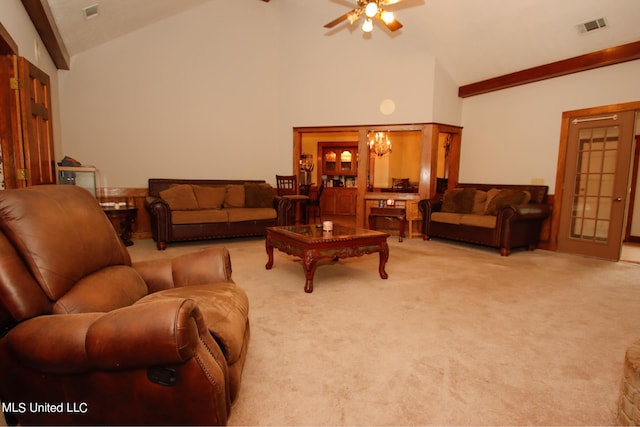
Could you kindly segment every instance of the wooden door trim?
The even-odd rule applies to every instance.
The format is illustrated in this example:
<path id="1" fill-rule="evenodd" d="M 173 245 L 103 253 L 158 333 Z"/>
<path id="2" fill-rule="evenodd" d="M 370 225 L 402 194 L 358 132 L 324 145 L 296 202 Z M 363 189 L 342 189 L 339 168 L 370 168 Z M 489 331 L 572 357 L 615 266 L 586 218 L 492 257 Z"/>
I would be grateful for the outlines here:
<path id="1" fill-rule="evenodd" d="M 640 243 L 640 236 L 631 236 L 631 230 L 632 222 L 635 205 L 635 199 L 637 191 L 639 163 L 640 163 L 640 135 L 635 135 L 635 146 L 633 155 L 633 159 L 631 175 L 631 180 L 628 205 L 626 225 L 624 237 L 624 241 L 627 242 Z"/>
<path id="2" fill-rule="evenodd" d="M 569 128 L 571 120 L 578 117 L 585 116 L 604 114 L 616 113 L 624 111 L 633 111 L 640 110 L 640 101 L 637 102 L 623 103 L 569 111 L 563 112 L 562 116 L 558 158 L 555 189 L 552 210 L 549 241 L 549 250 L 557 250 L 558 246 L 559 225 L 564 184 L 564 179 L 566 168 Z"/>

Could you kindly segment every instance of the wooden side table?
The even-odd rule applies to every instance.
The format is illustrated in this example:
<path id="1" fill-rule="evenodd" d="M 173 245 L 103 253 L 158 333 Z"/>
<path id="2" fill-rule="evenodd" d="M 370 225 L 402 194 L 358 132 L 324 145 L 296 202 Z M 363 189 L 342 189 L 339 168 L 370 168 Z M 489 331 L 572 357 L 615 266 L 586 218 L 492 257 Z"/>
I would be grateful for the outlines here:
<path id="1" fill-rule="evenodd" d="M 406 222 L 406 212 L 405 208 L 387 207 L 372 207 L 368 218 L 369 226 L 370 230 L 376 230 L 376 217 L 383 217 L 395 219 L 399 220 L 399 242 L 403 241 Z"/>
<path id="2" fill-rule="evenodd" d="M 131 236 L 133 229 L 133 225 L 135 222 L 137 214 L 137 208 L 132 207 L 120 208 L 103 208 L 103 210 L 109 219 L 125 245 L 125 246 L 129 246 L 133 245 L 133 241 L 131 240 Z"/>

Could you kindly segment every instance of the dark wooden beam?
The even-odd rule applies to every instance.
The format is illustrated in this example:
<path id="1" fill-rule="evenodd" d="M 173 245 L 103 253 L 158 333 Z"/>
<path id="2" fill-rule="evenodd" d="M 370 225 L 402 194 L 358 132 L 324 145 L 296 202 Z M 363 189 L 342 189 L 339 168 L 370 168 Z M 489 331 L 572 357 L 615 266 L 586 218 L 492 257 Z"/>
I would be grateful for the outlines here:
<path id="1" fill-rule="evenodd" d="M 24 7 L 34 25 L 55 65 L 59 69 L 70 70 L 70 65 L 69 55 L 55 23 L 52 13 L 46 0 L 21 0 Z"/>
<path id="2" fill-rule="evenodd" d="M 552 78 L 634 60 L 640 59 L 640 41 L 598 51 L 583 55 L 527 69 L 459 87 L 459 97 L 463 98 L 539 81 Z"/>

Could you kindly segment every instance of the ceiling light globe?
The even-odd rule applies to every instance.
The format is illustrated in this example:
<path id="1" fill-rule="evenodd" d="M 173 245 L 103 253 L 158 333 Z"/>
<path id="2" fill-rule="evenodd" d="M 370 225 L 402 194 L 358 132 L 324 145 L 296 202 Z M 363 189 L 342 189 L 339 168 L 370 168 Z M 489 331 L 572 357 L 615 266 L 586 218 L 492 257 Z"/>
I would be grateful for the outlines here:
<path id="1" fill-rule="evenodd" d="M 367 33 L 371 32 L 373 29 L 373 24 L 371 20 L 372 19 L 366 19 L 363 24 L 362 26 L 362 30 Z"/>
<path id="2" fill-rule="evenodd" d="M 381 19 L 387 24 L 388 24 L 394 21 L 395 18 L 393 13 L 392 12 L 384 11 L 381 14 Z"/>
<path id="3" fill-rule="evenodd" d="M 366 5 L 365 10 L 365 15 L 370 18 L 375 17 L 378 12 L 378 5 L 373 0 Z"/>

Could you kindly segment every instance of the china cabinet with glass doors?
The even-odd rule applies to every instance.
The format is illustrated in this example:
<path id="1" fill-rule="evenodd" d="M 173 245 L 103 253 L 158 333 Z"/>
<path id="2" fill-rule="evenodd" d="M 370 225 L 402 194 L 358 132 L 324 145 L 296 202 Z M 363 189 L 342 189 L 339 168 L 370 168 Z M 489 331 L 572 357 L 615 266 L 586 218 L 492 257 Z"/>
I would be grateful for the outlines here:
<path id="1" fill-rule="evenodd" d="M 318 147 L 320 162 L 320 176 L 325 185 L 325 189 L 321 201 L 321 211 L 328 215 L 356 215 L 357 193 L 356 179 L 358 171 L 358 141 L 351 142 L 319 142 Z"/>

